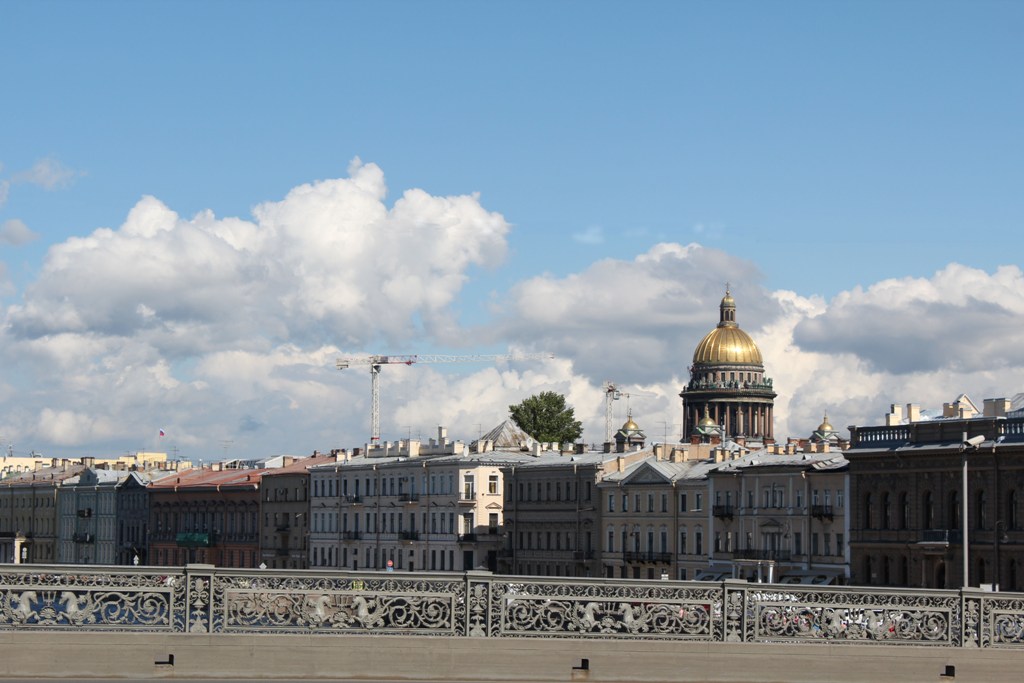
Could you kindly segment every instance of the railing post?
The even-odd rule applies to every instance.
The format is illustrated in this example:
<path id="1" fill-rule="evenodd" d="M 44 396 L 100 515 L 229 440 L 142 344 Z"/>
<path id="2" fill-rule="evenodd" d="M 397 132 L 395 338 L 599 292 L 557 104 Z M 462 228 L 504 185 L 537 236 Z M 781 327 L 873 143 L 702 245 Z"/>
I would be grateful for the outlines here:
<path id="1" fill-rule="evenodd" d="M 959 603 L 961 632 L 961 647 L 968 648 L 976 648 L 982 646 L 982 635 L 981 631 L 985 626 L 982 613 L 984 606 L 986 592 L 976 588 L 961 588 L 960 593 L 960 599 Z"/>
<path id="2" fill-rule="evenodd" d="M 746 623 L 749 609 L 748 600 L 748 582 L 740 579 L 728 579 L 722 582 L 722 625 L 721 634 L 722 642 L 744 642 L 746 638 Z"/>
<path id="3" fill-rule="evenodd" d="M 464 628 L 461 635 L 472 637 L 486 637 L 491 635 L 490 611 L 491 599 L 491 582 L 494 575 L 489 571 L 472 570 L 465 572 L 465 589 L 466 603 Z"/>
<path id="4" fill-rule="evenodd" d="M 212 633 L 221 629 L 214 622 L 215 609 L 213 604 L 215 564 L 187 564 L 184 569 L 186 588 L 185 598 L 186 602 L 186 627 L 189 633 Z"/>

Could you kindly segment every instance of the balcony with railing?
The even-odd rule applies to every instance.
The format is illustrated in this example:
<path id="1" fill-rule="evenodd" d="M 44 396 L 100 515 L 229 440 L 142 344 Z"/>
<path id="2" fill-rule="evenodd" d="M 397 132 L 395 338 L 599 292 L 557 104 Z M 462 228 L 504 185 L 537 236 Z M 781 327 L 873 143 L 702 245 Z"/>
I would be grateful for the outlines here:
<path id="1" fill-rule="evenodd" d="M 623 558 L 625 562 L 644 563 L 667 564 L 671 562 L 671 553 L 667 552 L 645 551 L 624 551 Z"/>
<path id="2" fill-rule="evenodd" d="M 730 504 L 721 505 L 717 504 L 713 506 L 712 512 L 714 517 L 725 520 L 731 520 L 734 516 L 734 507 Z"/>
<path id="3" fill-rule="evenodd" d="M 921 534 L 921 539 L 919 543 L 922 545 L 937 545 L 962 544 L 962 530 L 958 529 L 934 529 L 932 530 L 923 530 Z"/>
<path id="4" fill-rule="evenodd" d="M 766 549 L 747 548 L 734 550 L 733 559 L 746 560 L 779 561 L 787 562 L 792 560 L 792 552 L 788 549 Z"/>
<path id="5" fill-rule="evenodd" d="M 398 536 L 399 540 L 407 542 L 418 541 L 420 537 L 420 533 L 417 531 L 399 531 Z"/>
<path id="6" fill-rule="evenodd" d="M 361 531 L 342 531 L 341 534 L 341 539 L 344 541 L 349 541 L 360 540 L 364 537 Z"/>
<path id="7" fill-rule="evenodd" d="M 832 505 L 811 505 L 811 516 L 816 519 L 832 521 L 833 517 L 833 509 Z"/>

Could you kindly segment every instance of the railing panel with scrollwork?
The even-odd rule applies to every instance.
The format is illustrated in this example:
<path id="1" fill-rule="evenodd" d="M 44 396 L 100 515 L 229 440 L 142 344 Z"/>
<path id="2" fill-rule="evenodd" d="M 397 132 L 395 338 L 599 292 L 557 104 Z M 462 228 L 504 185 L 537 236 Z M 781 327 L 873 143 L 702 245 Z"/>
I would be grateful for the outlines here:
<path id="1" fill-rule="evenodd" d="M 484 572 L 438 573 L 220 569 L 207 564 L 172 568 L 46 565 L 0 565 L 0 629 L 202 633 L 349 634 L 549 638 L 696 640 L 712 642 L 779 642 L 1024 648 L 1024 594 L 999 592 L 760 584 L 730 580 L 723 583 L 505 576 Z"/>

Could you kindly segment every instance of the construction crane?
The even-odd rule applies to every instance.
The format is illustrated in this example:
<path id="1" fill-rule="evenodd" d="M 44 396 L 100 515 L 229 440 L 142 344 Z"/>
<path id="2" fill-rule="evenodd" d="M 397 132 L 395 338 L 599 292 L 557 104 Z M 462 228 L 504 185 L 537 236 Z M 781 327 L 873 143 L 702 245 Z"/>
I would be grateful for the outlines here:
<path id="1" fill-rule="evenodd" d="M 619 386 L 610 381 L 606 381 L 603 386 L 605 393 L 606 419 L 605 442 L 610 442 L 612 437 L 613 402 L 624 396 L 628 399 L 631 395 L 643 395 L 650 396 L 655 395 L 648 392 L 639 391 L 625 392 L 620 390 Z"/>
<path id="2" fill-rule="evenodd" d="M 353 365 L 369 365 L 371 376 L 371 446 L 378 446 L 380 442 L 380 402 L 379 373 L 383 364 L 398 364 L 411 365 L 415 363 L 458 363 L 547 359 L 555 357 L 549 353 L 538 353 L 536 354 L 474 355 L 429 355 L 425 354 L 409 355 L 376 355 L 354 358 L 339 358 L 336 365 L 339 370 L 346 369 Z"/>

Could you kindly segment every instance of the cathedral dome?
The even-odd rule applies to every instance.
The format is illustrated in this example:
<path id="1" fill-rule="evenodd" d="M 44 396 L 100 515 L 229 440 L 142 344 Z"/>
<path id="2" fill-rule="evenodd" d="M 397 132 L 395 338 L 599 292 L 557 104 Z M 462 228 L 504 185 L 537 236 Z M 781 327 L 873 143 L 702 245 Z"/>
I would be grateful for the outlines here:
<path id="1" fill-rule="evenodd" d="M 726 363 L 763 365 L 763 359 L 760 351 L 750 336 L 745 332 L 737 327 L 718 327 L 707 334 L 698 345 L 694 353 L 693 364 L 713 364 Z"/>
<path id="2" fill-rule="evenodd" d="M 738 327 L 735 318 L 735 302 L 728 289 L 720 304 L 720 321 L 717 327 L 708 333 L 697 346 L 693 356 L 693 365 L 738 364 L 746 364 L 763 365 L 763 359 L 760 351 L 750 336 Z"/>

